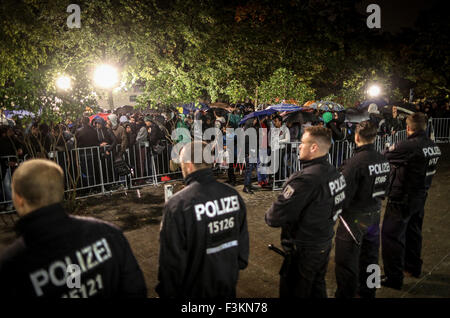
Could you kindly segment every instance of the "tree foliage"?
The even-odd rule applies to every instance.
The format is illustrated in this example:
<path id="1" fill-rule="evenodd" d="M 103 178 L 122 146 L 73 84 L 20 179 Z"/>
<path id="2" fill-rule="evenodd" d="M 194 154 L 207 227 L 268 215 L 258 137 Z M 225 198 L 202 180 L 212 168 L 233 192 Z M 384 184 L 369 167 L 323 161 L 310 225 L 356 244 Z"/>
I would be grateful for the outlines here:
<path id="1" fill-rule="evenodd" d="M 416 87 L 416 93 L 423 96 L 448 93 L 449 68 L 448 53 L 448 24 L 445 17 L 439 19 L 425 18 L 417 28 L 395 36 L 367 29 L 364 16 L 357 12 L 354 1 L 308 0 L 273 1 L 243 0 L 157 0 L 145 1 L 133 0 L 77 1 L 81 9 L 81 29 L 69 29 L 66 24 L 68 0 L 41 1 L 35 0 L 3 0 L 0 5 L 0 105 L 5 108 L 17 107 L 53 116 L 55 107 L 59 108 L 61 116 L 76 116 L 87 106 L 95 106 L 95 95 L 104 93 L 93 85 L 91 78 L 95 65 L 106 62 L 114 65 L 121 71 L 123 84 L 130 87 L 138 81 L 145 84 L 144 94 L 138 98 L 138 105 L 145 108 L 184 103 L 200 100 L 238 102 L 248 99 L 269 104 L 277 99 L 295 99 L 301 102 L 317 97 L 329 96 L 348 107 L 365 98 L 365 89 L 369 82 L 382 82 L 388 95 L 397 97 L 406 96 L 408 87 L 400 87 L 398 79 L 407 80 Z M 53 86 L 57 74 L 67 74 L 73 79 L 74 87 L 71 92 L 60 92 Z M 445 15 L 446 10 L 439 10 L 430 15 Z"/>

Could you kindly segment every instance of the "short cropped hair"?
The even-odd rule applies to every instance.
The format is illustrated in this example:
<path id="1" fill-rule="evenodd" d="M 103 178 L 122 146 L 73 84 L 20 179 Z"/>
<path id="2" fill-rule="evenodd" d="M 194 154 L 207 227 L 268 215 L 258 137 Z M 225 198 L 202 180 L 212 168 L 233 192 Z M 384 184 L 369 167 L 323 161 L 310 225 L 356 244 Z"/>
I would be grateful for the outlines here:
<path id="1" fill-rule="evenodd" d="M 373 122 L 369 121 L 363 121 L 358 124 L 357 124 L 356 128 L 355 133 L 359 135 L 363 142 L 367 142 L 372 143 L 374 142 L 377 135 L 378 128 L 377 127 Z"/>
<path id="2" fill-rule="evenodd" d="M 274 122 L 277 118 L 281 123 L 283 120 L 282 116 L 279 115 L 275 115 L 273 118 Z"/>
<path id="3" fill-rule="evenodd" d="M 52 161 L 43 159 L 32 159 L 21 164 L 12 176 L 12 187 L 14 192 L 22 197 L 30 206 L 38 208 L 61 202 L 64 197 L 64 175 L 61 167 Z"/>
<path id="4" fill-rule="evenodd" d="M 319 144 L 319 147 L 324 148 L 322 149 L 328 151 L 331 146 L 331 142 L 332 134 L 330 129 L 325 127 L 317 126 L 312 126 L 305 129 L 305 133 L 308 132 L 311 137 L 315 142 Z"/>
<path id="5" fill-rule="evenodd" d="M 421 131 L 425 131 L 427 126 L 427 117 L 424 113 L 418 112 L 408 116 L 406 120 L 407 125 L 409 126 L 412 131 L 416 132 Z"/>
<path id="6" fill-rule="evenodd" d="M 185 145 L 180 152 L 180 163 L 186 163 L 188 162 L 193 164 L 196 170 L 207 168 L 209 168 L 212 166 L 205 159 L 204 155 L 208 145 L 206 142 L 198 141 L 194 141 Z M 199 152 L 195 157 L 195 151 Z M 196 160 L 200 160 L 200 162 L 195 162 Z M 207 153 L 207 155 L 209 154 L 211 153 Z"/>

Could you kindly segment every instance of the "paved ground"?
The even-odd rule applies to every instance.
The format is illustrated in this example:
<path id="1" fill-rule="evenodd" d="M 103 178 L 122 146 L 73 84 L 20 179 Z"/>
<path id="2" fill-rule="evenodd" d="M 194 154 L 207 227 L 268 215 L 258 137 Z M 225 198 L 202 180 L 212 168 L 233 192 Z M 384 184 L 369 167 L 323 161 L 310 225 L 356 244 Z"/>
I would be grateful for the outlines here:
<path id="1" fill-rule="evenodd" d="M 423 231 L 423 275 L 421 279 L 405 278 L 403 290 L 399 291 L 385 288 L 378 289 L 377 296 L 385 298 L 416 297 L 450 297 L 450 159 L 450 144 L 441 145 L 443 154 L 427 200 Z M 142 189 L 138 198 L 136 191 L 116 194 L 109 197 L 98 197 L 82 201 L 77 214 L 98 217 L 116 224 L 124 230 L 145 276 L 149 297 L 156 297 L 154 290 L 157 280 L 157 274 L 159 247 L 158 243 L 159 225 L 163 203 L 163 190 L 161 186 Z M 242 193 L 242 186 L 236 186 L 247 204 L 250 239 L 250 258 L 248 268 L 241 272 L 237 293 L 238 297 L 278 297 L 278 273 L 282 260 L 281 256 L 267 249 L 268 244 L 273 243 L 279 246 L 280 230 L 267 227 L 264 221 L 264 213 L 279 193 L 270 191 L 259 191 L 252 195 Z M 8 244 L 14 240 L 15 235 L 12 229 L 13 219 L 5 218 L 3 223 L 0 217 L 0 254 Z M 327 276 L 328 297 L 333 297 L 336 286 L 334 274 L 334 250 L 332 250 Z M 177 182 L 175 189 L 177 192 L 183 186 Z"/>

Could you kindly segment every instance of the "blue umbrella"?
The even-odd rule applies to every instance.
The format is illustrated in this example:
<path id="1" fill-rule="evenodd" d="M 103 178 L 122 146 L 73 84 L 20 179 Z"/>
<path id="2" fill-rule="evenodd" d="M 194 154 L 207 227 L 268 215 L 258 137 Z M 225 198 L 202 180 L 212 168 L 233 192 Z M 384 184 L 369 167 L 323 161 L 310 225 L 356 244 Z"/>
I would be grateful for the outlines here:
<path id="1" fill-rule="evenodd" d="M 266 109 L 275 110 L 275 112 L 295 111 L 296 111 L 304 109 L 303 108 L 297 105 L 289 104 L 278 104 L 274 105 L 271 105 Z"/>
<path id="2" fill-rule="evenodd" d="M 296 111 L 302 110 L 303 108 L 296 105 L 288 104 L 279 104 L 275 105 L 272 105 L 263 110 L 253 112 L 245 116 L 239 123 L 239 125 L 241 125 L 247 121 L 248 119 L 258 117 L 263 117 L 277 112 Z"/>
<path id="3" fill-rule="evenodd" d="M 14 116 L 18 116 L 19 118 L 28 117 L 34 118 L 35 116 L 35 114 L 31 112 L 24 110 L 5 110 L 4 113 L 6 117 L 6 118 L 10 119 Z"/>
<path id="4" fill-rule="evenodd" d="M 189 112 L 194 112 L 197 110 L 201 110 L 201 111 L 210 109 L 209 108 L 209 106 L 203 103 L 188 103 L 190 104 L 185 104 L 180 107 L 183 107 L 183 114 L 187 115 L 191 113 Z"/>

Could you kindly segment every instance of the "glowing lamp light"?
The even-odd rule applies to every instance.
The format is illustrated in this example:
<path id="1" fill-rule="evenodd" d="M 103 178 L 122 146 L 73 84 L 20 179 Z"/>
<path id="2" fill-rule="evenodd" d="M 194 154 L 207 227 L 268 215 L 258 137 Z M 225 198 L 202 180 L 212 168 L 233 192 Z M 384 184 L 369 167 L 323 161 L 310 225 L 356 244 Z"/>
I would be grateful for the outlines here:
<path id="1" fill-rule="evenodd" d="M 58 77 L 56 81 L 56 85 L 59 89 L 63 90 L 67 90 L 71 89 L 71 79 L 67 76 L 63 75 L 59 77 Z"/>
<path id="2" fill-rule="evenodd" d="M 377 85 L 372 85 L 368 90 L 368 92 L 369 96 L 374 97 L 375 97 L 379 96 L 381 92 L 381 88 Z"/>
<path id="3" fill-rule="evenodd" d="M 97 67 L 94 73 L 94 81 L 96 85 L 102 88 L 111 88 L 115 86 L 118 82 L 118 74 L 117 69 L 109 65 L 105 64 L 104 64 Z"/>

